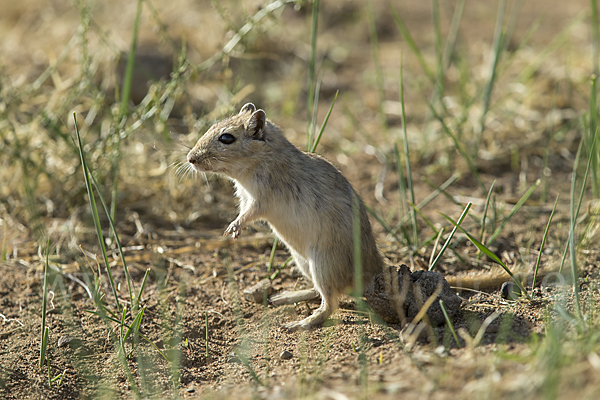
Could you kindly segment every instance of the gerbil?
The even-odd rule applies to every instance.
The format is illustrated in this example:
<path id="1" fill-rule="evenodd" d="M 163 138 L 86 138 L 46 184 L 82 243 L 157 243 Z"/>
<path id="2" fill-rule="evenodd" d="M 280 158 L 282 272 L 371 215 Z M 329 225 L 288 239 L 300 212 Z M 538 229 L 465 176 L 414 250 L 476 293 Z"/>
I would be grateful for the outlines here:
<path id="1" fill-rule="evenodd" d="M 313 284 L 313 289 L 294 292 L 285 292 L 271 297 L 270 301 L 276 305 L 289 304 L 321 297 L 321 305 L 312 315 L 300 321 L 289 323 L 285 327 L 291 330 L 308 329 L 321 325 L 338 306 L 338 296 L 354 285 L 353 204 L 359 205 L 363 283 L 365 288 L 372 282 L 372 278 L 383 270 L 383 263 L 377 248 L 368 217 L 362 202 L 346 178 L 329 162 L 317 155 L 301 151 L 288 141 L 277 126 L 267 119 L 265 112 L 248 103 L 242 107 L 238 114 L 214 124 L 198 141 L 186 158 L 196 171 L 221 173 L 233 180 L 239 202 L 239 215 L 226 229 L 225 234 L 237 238 L 250 222 L 260 220 L 267 221 L 275 234 L 289 249 L 298 268 Z"/>

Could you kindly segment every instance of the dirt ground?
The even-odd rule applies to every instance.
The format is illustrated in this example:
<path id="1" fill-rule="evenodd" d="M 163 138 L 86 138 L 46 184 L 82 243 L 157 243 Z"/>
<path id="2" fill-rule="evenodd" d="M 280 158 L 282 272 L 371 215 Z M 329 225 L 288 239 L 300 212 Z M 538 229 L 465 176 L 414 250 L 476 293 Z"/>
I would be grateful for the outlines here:
<path id="1" fill-rule="evenodd" d="M 528 283 L 555 197 L 560 195 L 549 239 L 541 258 L 542 272 L 531 299 L 507 300 L 501 296 L 502 270 L 489 259 L 478 257 L 476 248 L 461 233 L 456 236 L 439 269 L 464 300 L 453 328 L 461 331 L 458 345 L 447 326 L 424 330 L 421 336 L 402 326 L 386 324 L 358 308 L 349 296 L 322 328 L 307 332 L 287 332 L 281 325 L 307 316 L 319 305 L 312 303 L 275 307 L 246 301 L 242 291 L 266 277 L 273 239 L 266 225 L 256 224 L 236 241 L 221 235 L 237 213 L 231 183 L 222 177 L 178 176 L 170 163 L 181 159 L 205 127 L 188 116 L 208 114 L 226 98 L 236 109 L 247 100 L 258 104 L 296 146 L 303 147 L 306 123 L 305 86 L 310 34 L 310 4 L 288 5 L 258 29 L 265 34 L 244 45 L 247 52 L 217 64 L 193 81 L 165 124 L 170 140 L 143 130 L 123 143 L 116 222 L 134 287 L 138 291 L 147 270 L 150 274 L 141 299 L 144 310 L 140 331 L 155 347 L 142 339 L 126 363 L 143 397 L 375 399 L 528 398 L 595 398 L 600 391 L 600 358 L 592 347 L 585 357 L 564 347 L 560 373 L 548 372 L 543 354 L 557 303 L 572 311 L 572 290 L 568 273 L 556 274 L 568 235 L 570 180 L 581 133 L 574 126 L 580 112 L 587 108 L 591 70 L 586 1 L 524 1 L 512 41 L 516 47 L 534 25 L 539 24 L 515 66 L 500 77 L 498 96 L 517 93 L 514 105 L 492 108 L 476 167 L 486 188 L 494 182 L 500 222 L 529 186 L 543 177 L 542 185 L 505 228 L 492 249 Z M 106 304 L 115 307 L 89 211 L 77 156 L 69 161 L 58 156 L 46 173 L 35 178 L 37 218 L 32 218 L 23 182 L 26 177 L 15 159 L 3 158 L 3 187 L 0 192 L 0 231 L 3 254 L 0 279 L 0 398 L 62 399 L 137 397 L 117 355 L 110 331 L 119 329 L 117 324 L 105 325 L 97 315 L 89 291 L 99 270 Z M 381 127 L 365 2 L 333 1 L 321 4 L 318 47 L 324 70 L 318 121 L 323 118 L 338 88 L 341 94 L 319 149 L 350 181 L 367 204 L 396 225 L 399 197 L 392 142 L 401 130 L 398 102 L 398 66 L 403 52 L 409 130 L 417 204 L 434 190 L 425 180 L 441 185 L 457 171 L 461 177 L 422 210 L 432 224 L 449 227 L 440 211 L 456 219 L 469 200 L 476 215 L 482 214 L 486 196 L 449 142 L 429 130 L 420 66 L 401 36 L 385 2 L 373 1 L 386 99 L 387 133 Z M 6 37 L 0 51 L 0 71 L 4 88 L 33 83 L 61 54 L 81 20 L 75 3 L 23 1 L 18 4 L 0 4 L 0 37 Z M 78 70 L 79 55 L 70 54 L 38 92 L 0 100 L 2 114 L 12 127 L 52 102 L 64 122 L 57 130 L 73 136 L 71 114 L 74 110 L 89 118 L 94 101 L 110 105 L 118 62 L 103 39 L 125 52 L 129 42 L 136 5 L 112 1 L 91 6 L 92 23 L 108 35 L 90 34 L 87 52 L 98 52 L 97 73 L 92 79 L 107 95 L 100 100 L 85 97 L 79 105 L 62 110 L 53 88 L 77 86 L 67 78 Z M 164 31 L 146 4 L 140 30 L 140 48 L 164 60 L 165 34 L 180 44 L 185 36 L 189 62 L 198 66 L 233 37 L 228 24 L 241 28 L 243 11 L 253 16 L 259 2 L 246 3 L 227 21 L 212 8 L 192 2 L 152 2 Z M 494 31 L 498 2 L 467 2 L 460 32 L 461 41 L 484 76 Z M 393 239 L 377 221 L 371 220 L 386 265 L 407 264 L 413 271 L 427 268 L 430 260 L 432 231 L 422 219 L 418 221 L 422 247 L 412 250 Z M 581 297 L 585 315 L 594 315 L 600 280 L 596 223 L 592 225 L 579 254 Z M 392 2 L 430 62 L 434 42 L 430 2 Z M 46 323 L 49 328 L 47 366 L 39 367 L 44 250 L 35 231 L 42 225 L 52 243 Z M 292 268 L 286 267 L 271 282 L 275 292 L 311 286 Z M 122 304 L 127 304 L 127 283 L 114 241 L 109 242 L 109 258 Z M 560 108 L 559 138 L 546 145 L 546 114 Z M 456 2 L 440 2 L 442 29 L 447 32 Z M 512 83 L 521 70 L 537 62 L 540 66 L 522 87 Z M 594 223 L 595 211 L 587 194 L 580 220 Z M 274 253 L 274 267 L 280 267 L 290 255 L 281 245 Z M 19 151 L 6 132 L 2 152 Z M 94 168 L 109 170 L 107 161 L 98 156 L 93 160 Z M 563 47 L 541 60 L 537 58 L 559 41 Z M 82 123 L 84 136 L 103 129 Z M 146 87 L 142 79 L 139 98 L 143 102 Z M 23 112 L 18 119 L 8 112 L 17 108 Z M 543 165 L 544 151 L 549 151 L 547 168 Z M 467 218 L 465 228 L 479 229 Z M 224 2 L 227 11 L 238 3 Z M 35 138 L 35 123 L 27 127 Z M 34 119 L 43 130 L 49 125 Z M 51 145 L 41 139 L 38 148 Z"/>

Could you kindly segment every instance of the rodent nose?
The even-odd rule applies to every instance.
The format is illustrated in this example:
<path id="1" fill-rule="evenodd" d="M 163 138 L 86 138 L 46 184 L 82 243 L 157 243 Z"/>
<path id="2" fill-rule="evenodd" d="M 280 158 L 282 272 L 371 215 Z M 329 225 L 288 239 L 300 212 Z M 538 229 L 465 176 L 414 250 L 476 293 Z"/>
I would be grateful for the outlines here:
<path id="1" fill-rule="evenodd" d="M 193 164 L 195 164 L 197 161 L 197 157 L 195 157 L 195 155 L 190 152 L 188 155 L 187 159 L 188 163 Z"/>

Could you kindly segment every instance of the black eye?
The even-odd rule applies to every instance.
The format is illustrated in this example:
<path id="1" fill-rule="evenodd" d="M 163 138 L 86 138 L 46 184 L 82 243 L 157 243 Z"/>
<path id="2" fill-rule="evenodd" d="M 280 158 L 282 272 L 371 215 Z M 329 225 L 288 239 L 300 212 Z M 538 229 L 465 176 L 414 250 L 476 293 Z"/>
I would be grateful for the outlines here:
<path id="1" fill-rule="evenodd" d="M 221 143 L 223 143 L 227 145 L 232 143 L 235 142 L 236 138 L 236 137 L 231 134 L 227 133 L 223 133 L 218 139 Z"/>

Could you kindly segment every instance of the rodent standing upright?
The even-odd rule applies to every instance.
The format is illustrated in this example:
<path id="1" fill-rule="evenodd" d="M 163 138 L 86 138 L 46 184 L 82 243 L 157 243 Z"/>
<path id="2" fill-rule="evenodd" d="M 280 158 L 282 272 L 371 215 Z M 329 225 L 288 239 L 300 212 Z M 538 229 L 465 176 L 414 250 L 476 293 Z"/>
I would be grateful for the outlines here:
<path id="1" fill-rule="evenodd" d="M 321 305 L 312 315 L 302 320 L 284 325 L 291 330 L 310 329 L 323 323 L 338 306 L 338 297 L 354 284 L 353 204 L 359 204 L 363 281 L 365 289 L 372 281 L 373 277 L 383 271 L 383 262 L 379 253 L 364 205 L 346 178 L 330 163 L 318 155 L 301 151 L 288 141 L 277 126 L 267 119 L 265 112 L 248 103 L 241 108 L 240 112 L 213 125 L 198 141 L 186 158 L 196 171 L 221 173 L 233 180 L 239 202 L 239 215 L 224 232 L 236 238 L 251 221 L 262 220 L 268 223 L 277 237 L 288 247 L 298 268 L 313 284 L 313 289 L 280 293 L 269 298 L 274 305 L 289 304 L 321 297 Z"/>

